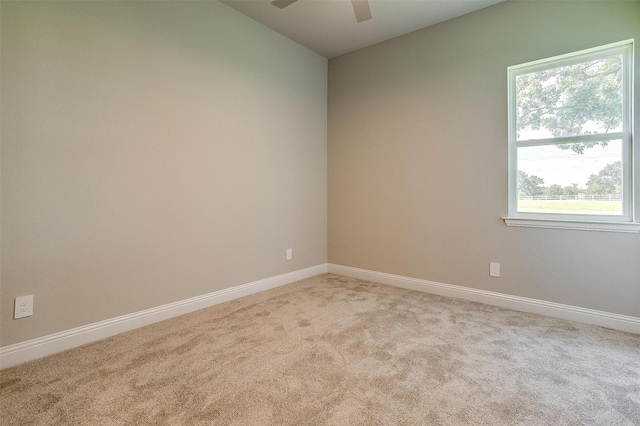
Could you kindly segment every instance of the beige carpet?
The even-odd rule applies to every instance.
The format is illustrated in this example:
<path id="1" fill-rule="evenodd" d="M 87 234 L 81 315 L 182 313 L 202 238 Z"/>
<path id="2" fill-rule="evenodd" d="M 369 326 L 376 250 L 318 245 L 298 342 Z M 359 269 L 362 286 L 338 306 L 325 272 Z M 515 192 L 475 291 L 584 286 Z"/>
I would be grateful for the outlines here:
<path id="1" fill-rule="evenodd" d="M 618 425 L 640 425 L 640 336 L 355 280 L 335 275 L 323 275 L 176 318 L 0 372 L 0 422 L 4 425 L 58 424 L 111 425 L 129 424 L 312 425 L 464 425 L 565 425 L 569 424 Z"/>

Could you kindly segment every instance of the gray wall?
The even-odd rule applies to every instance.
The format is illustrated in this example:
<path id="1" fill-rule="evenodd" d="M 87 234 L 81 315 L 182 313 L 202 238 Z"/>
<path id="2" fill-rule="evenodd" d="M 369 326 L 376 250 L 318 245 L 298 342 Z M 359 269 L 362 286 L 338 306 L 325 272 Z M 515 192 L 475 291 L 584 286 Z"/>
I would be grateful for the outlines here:
<path id="1" fill-rule="evenodd" d="M 326 138 L 327 60 L 218 2 L 2 2 L 1 148 L 2 162 L 0 341 L 2 346 L 287 272 L 326 263 Z M 12 320 L 14 297 L 34 293 L 36 310 L 32 318 Z M 285 262 L 285 249 L 292 246 L 295 259 Z"/>
<path id="2" fill-rule="evenodd" d="M 640 235 L 506 227 L 501 218 L 507 214 L 507 66 L 632 38 L 640 43 L 640 1 L 580 2 L 510 1 L 329 61 L 329 127 L 328 131 L 329 203 L 329 262 L 338 264 L 640 317 Z M 488 276 L 490 260 L 502 263 L 502 277 L 492 278 Z M 636 52 L 635 86 L 640 91 L 640 55 Z M 636 95 L 634 128 L 640 131 L 640 104 Z M 636 149 L 636 167 L 640 166 L 640 149 Z M 640 173 L 636 174 L 635 185 L 640 188 Z"/>

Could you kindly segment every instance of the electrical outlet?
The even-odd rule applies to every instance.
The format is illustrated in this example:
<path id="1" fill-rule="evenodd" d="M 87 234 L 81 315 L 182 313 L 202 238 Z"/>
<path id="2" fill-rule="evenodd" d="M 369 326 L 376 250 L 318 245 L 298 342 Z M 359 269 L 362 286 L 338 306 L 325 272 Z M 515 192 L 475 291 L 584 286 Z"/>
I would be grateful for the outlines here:
<path id="1" fill-rule="evenodd" d="M 494 262 L 490 262 L 490 276 L 495 277 L 500 277 L 500 263 Z"/>
<path id="2" fill-rule="evenodd" d="M 22 296 L 15 298 L 14 319 L 17 319 L 32 316 L 33 314 L 33 299 L 34 301 L 33 295 L 29 295 L 25 296 Z"/>
<path id="3" fill-rule="evenodd" d="M 286 260 L 288 261 L 292 260 L 292 248 L 288 248 L 286 251 Z"/>

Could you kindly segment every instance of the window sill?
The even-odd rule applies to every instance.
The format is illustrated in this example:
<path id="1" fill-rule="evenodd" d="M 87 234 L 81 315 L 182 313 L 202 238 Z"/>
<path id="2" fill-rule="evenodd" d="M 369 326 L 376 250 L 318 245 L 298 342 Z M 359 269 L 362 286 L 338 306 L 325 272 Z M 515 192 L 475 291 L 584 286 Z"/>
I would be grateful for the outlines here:
<path id="1" fill-rule="evenodd" d="M 506 226 L 556 229 L 577 230 L 610 232 L 629 233 L 640 233 L 640 223 L 630 222 L 608 222 L 586 221 L 553 220 L 541 219 L 518 218 L 510 217 L 503 217 Z"/>

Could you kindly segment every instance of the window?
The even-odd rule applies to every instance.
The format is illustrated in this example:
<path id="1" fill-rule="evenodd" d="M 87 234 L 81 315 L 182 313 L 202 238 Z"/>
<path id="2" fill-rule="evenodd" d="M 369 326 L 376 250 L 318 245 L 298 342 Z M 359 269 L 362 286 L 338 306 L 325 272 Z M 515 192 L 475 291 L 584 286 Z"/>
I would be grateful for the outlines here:
<path id="1" fill-rule="evenodd" d="M 634 222 L 633 212 L 632 123 L 632 70 L 633 40 L 515 66 L 508 67 L 509 137 L 509 217 L 505 218 L 506 225 L 639 232 L 640 224 Z"/>

